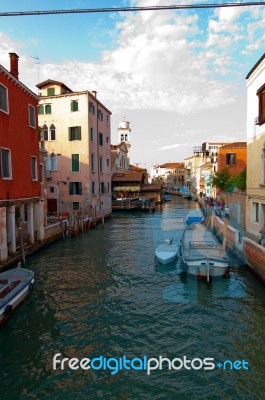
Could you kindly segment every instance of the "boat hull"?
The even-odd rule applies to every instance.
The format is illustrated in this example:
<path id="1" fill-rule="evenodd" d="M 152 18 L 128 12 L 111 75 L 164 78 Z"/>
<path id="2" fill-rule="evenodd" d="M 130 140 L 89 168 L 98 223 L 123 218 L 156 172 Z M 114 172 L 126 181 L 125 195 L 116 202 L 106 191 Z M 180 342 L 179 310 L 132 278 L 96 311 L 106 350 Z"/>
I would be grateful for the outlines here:
<path id="1" fill-rule="evenodd" d="M 34 282 L 34 274 L 32 271 L 22 268 L 18 268 L 0 273 L 0 325 L 2 325 L 10 316 L 13 312 L 25 299 L 32 290 Z"/>
<path id="2" fill-rule="evenodd" d="M 225 251 L 209 229 L 198 223 L 195 223 L 188 226 L 185 230 L 183 236 L 181 247 L 182 261 L 187 265 L 189 274 L 209 280 L 213 277 L 218 277 L 227 276 L 229 272 L 229 260 Z"/>
<path id="3" fill-rule="evenodd" d="M 163 245 L 159 245 L 155 252 L 155 255 L 158 261 L 164 265 L 168 264 L 172 262 L 176 259 L 178 252 L 178 247 L 173 244 L 161 244 Z"/>

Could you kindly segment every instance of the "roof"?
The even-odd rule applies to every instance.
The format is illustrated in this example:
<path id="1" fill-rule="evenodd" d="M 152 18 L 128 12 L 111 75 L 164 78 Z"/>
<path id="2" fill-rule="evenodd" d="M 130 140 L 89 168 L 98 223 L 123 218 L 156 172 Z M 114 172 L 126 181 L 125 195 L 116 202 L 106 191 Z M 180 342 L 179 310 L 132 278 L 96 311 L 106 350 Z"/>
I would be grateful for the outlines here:
<path id="1" fill-rule="evenodd" d="M 141 182 L 144 176 L 144 173 L 142 172 L 126 172 L 122 173 L 118 172 L 113 174 L 112 179 L 113 182 Z"/>
<path id="2" fill-rule="evenodd" d="M 160 165 L 161 168 L 174 169 L 181 167 L 185 166 L 184 165 L 183 163 L 177 162 L 173 163 L 175 162 L 170 163 L 172 162 L 170 162 Z"/>
<path id="3" fill-rule="evenodd" d="M 122 142 L 120 143 L 115 145 L 111 144 L 111 151 L 114 151 L 123 147 L 126 152 L 128 152 L 128 148 L 124 142 Z"/>
<path id="4" fill-rule="evenodd" d="M 142 184 L 141 187 L 141 191 L 158 191 L 162 190 L 162 184 Z"/>
<path id="5" fill-rule="evenodd" d="M 65 90 L 70 92 L 72 93 L 73 91 L 63 83 L 55 80 L 48 79 L 48 80 L 42 82 L 36 85 L 36 87 L 40 89 L 45 86 L 52 84 L 53 85 L 57 85 L 65 88 Z"/>
<path id="6" fill-rule="evenodd" d="M 247 142 L 232 142 L 234 143 L 230 143 L 225 145 L 220 148 L 221 149 L 239 148 L 246 148 L 247 146 Z"/>
<path id="7" fill-rule="evenodd" d="M 129 167 L 130 171 L 140 172 L 144 172 L 148 173 L 147 172 L 146 168 L 143 168 L 133 165 L 130 164 Z"/>
<path id="8" fill-rule="evenodd" d="M 246 78 L 247 79 L 249 78 L 259 65 L 265 58 L 265 52 L 253 67 L 247 75 Z"/>
<path id="9" fill-rule="evenodd" d="M 32 97 L 36 100 L 38 101 L 38 95 L 32 91 L 25 85 L 19 80 L 14 77 L 7 69 L 0 64 L 0 72 L 2 72 L 6 75 L 7 75 L 10 80 L 12 81 L 17 85 L 19 85 L 21 89 L 26 91 Z"/>

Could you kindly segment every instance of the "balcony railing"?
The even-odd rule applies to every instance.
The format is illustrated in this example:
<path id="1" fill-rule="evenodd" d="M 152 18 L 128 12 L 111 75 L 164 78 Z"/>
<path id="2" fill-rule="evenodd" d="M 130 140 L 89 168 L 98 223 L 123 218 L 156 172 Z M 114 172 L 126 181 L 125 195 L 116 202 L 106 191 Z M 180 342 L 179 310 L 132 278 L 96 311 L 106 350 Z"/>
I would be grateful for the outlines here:
<path id="1" fill-rule="evenodd" d="M 258 116 L 254 119 L 254 124 L 257 125 L 261 125 L 265 123 L 265 114 L 262 115 L 262 114 Z"/>

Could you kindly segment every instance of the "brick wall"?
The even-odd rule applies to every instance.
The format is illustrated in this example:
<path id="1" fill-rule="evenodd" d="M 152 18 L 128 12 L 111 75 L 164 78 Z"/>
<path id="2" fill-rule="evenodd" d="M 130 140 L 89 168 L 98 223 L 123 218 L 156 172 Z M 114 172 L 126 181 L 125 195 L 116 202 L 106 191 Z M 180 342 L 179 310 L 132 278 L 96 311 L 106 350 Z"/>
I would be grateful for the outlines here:
<path id="1" fill-rule="evenodd" d="M 249 269 L 261 280 L 264 285 L 265 283 L 265 247 L 263 247 L 250 239 L 244 237 L 243 240 L 243 247 Z"/>

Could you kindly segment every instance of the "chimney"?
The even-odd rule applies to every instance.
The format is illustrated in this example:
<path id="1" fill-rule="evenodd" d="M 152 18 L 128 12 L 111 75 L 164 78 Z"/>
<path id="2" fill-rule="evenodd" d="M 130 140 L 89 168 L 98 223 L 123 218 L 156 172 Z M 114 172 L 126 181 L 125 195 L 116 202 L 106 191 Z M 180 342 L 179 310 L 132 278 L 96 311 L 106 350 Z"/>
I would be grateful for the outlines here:
<path id="1" fill-rule="evenodd" d="M 92 91 L 92 94 L 96 99 L 97 95 L 97 91 Z"/>
<path id="2" fill-rule="evenodd" d="M 18 74 L 19 76 L 18 68 L 18 64 L 19 56 L 15 53 L 9 53 L 10 59 L 10 72 L 18 81 Z"/>

